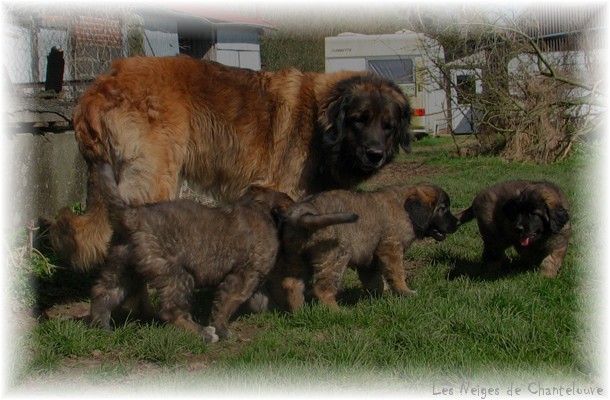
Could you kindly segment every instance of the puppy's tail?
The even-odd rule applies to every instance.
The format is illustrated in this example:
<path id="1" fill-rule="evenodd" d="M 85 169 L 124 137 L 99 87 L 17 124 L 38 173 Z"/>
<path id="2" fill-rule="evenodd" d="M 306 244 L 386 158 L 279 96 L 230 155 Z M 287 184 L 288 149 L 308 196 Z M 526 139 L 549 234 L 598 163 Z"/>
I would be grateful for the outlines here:
<path id="1" fill-rule="evenodd" d="M 472 206 L 469 207 L 461 212 L 456 216 L 458 220 L 458 226 L 463 224 L 469 222 L 475 218 L 475 217 Z"/>
<path id="2" fill-rule="evenodd" d="M 108 212 L 109 221 L 113 231 L 129 231 L 129 226 L 132 226 L 129 222 L 131 215 L 134 211 L 121 196 L 112 166 L 108 163 L 96 163 L 95 167 L 98 177 L 100 186 Z"/>
<path id="3" fill-rule="evenodd" d="M 320 229 L 332 225 L 350 223 L 356 222 L 359 218 L 358 214 L 346 212 L 347 213 L 332 213 L 316 215 L 315 214 L 307 213 L 296 216 L 289 222 L 294 225 L 303 228 L 314 230 Z"/>

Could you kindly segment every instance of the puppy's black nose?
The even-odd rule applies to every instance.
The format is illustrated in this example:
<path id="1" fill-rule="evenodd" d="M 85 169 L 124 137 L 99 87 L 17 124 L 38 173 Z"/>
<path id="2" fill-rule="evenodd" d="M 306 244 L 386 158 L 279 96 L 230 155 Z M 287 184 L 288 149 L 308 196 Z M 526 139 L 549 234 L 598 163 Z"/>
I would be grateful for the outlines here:
<path id="1" fill-rule="evenodd" d="M 382 162 L 385 156 L 384 151 L 379 149 L 370 148 L 366 150 L 366 156 L 369 161 L 373 164 L 378 164 Z"/>

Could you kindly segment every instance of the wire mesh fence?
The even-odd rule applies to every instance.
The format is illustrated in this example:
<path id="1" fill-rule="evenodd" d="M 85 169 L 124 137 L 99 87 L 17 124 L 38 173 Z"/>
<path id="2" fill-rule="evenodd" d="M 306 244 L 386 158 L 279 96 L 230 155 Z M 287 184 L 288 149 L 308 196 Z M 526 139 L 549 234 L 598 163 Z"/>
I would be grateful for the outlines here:
<path id="1" fill-rule="evenodd" d="M 77 97 L 94 77 L 108 69 L 113 59 L 130 55 L 134 52 L 134 46 L 130 45 L 133 27 L 130 9 L 126 7 L 98 8 L 87 7 L 79 8 L 74 7 L 64 8 L 53 5 L 5 5 L 5 45 L 3 49 L 3 66 L 5 76 L 16 94 L 27 95 L 45 90 L 59 92 L 63 90 L 63 96 Z"/>

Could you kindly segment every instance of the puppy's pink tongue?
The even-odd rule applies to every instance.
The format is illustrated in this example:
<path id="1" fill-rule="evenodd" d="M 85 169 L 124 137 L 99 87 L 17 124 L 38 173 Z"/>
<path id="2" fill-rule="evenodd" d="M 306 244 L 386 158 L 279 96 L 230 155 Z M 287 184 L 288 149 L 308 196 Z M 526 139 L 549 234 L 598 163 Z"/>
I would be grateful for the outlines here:
<path id="1" fill-rule="evenodd" d="M 527 237 L 521 241 L 521 245 L 524 247 L 526 247 L 530 245 L 531 243 L 531 238 L 529 237 Z"/>

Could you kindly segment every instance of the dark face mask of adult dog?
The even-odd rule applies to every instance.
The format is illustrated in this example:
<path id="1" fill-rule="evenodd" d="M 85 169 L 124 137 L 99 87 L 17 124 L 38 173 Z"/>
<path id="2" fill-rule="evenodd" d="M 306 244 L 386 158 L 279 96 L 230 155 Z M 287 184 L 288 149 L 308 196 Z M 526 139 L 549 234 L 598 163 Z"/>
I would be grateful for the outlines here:
<path id="1" fill-rule="evenodd" d="M 458 229 L 457 218 L 451 213 L 450 206 L 450 201 L 448 195 L 441 191 L 438 195 L 438 199 L 431 205 L 419 198 L 411 198 L 406 201 L 404 207 L 407 212 L 412 223 L 415 232 L 418 238 L 431 237 L 437 241 L 443 241 L 448 233 L 453 233 Z"/>
<path id="2" fill-rule="evenodd" d="M 524 247 L 530 246 L 551 233 L 559 233 L 569 218 L 567 212 L 562 206 L 554 210 L 550 210 L 542 197 L 534 191 L 525 190 L 517 197 L 510 199 L 503 205 L 502 209 L 514 230 L 514 234 L 518 238 L 515 244 Z"/>
<path id="3" fill-rule="evenodd" d="M 398 87 L 392 83 L 382 86 L 378 82 L 387 82 L 377 77 L 359 77 L 343 81 L 337 87 L 337 96 L 329 106 L 322 136 L 322 145 L 325 150 L 327 165 L 335 165 L 334 169 L 328 168 L 329 171 L 337 170 L 338 165 L 345 171 L 338 171 L 346 176 L 364 176 L 371 175 L 393 159 L 400 146 L 406 152 L 410 152 L 410 141 L 409 128 L 411 112 L 408 102 Z"/>

